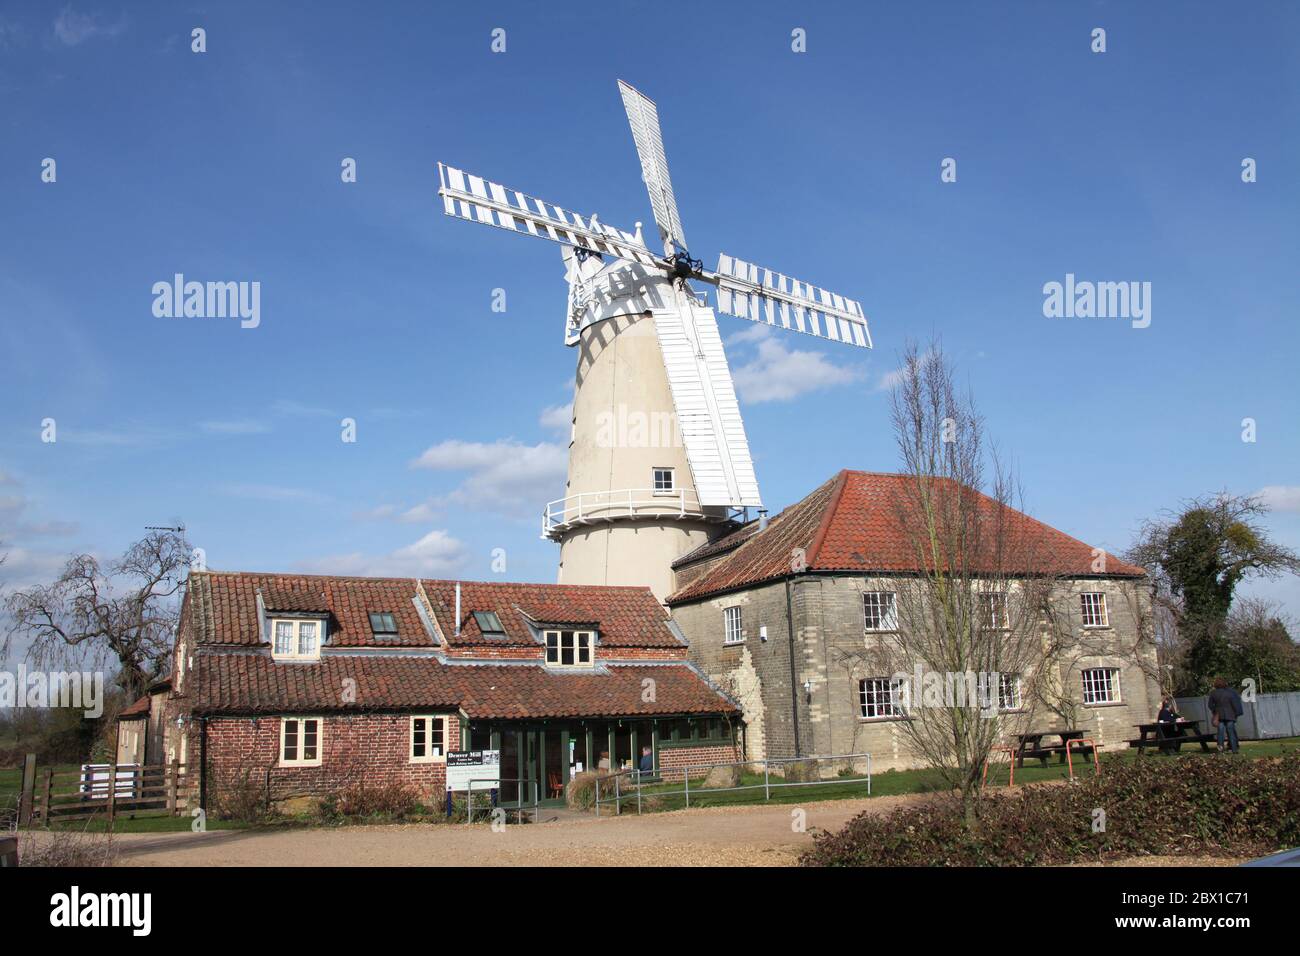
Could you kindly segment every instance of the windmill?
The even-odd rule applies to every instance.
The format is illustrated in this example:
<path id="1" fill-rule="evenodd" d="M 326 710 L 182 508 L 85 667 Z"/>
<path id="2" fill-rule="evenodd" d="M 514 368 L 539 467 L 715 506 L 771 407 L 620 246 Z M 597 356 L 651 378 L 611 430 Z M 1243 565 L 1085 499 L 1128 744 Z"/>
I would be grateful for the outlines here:
<path id="1" fill-rule="evenodd" d="M 867 322 L 857 301 L 722 253 L 713 272 L 689 251 L 674 197 L 655 104 L 629 84 L 618 81 L 664 252 L 657 254 L 644 241 L 640 222 L 631 233 L 439 162 L 440 195 L 447 215 L 559 243 L 569 289 L 564 328 L 564 344 L 579 348 L 566 496 L 545 505 L 541 533 L 561 545 L 559 581 L 565 583 L 649 585 L 661 600 L 673 589 L 671 562 L 726 529 L 761 500 L 743 424 L 713 309 L 691 283 L 714 285 L 719 312 L 859 347 L 872 347 Z"/>

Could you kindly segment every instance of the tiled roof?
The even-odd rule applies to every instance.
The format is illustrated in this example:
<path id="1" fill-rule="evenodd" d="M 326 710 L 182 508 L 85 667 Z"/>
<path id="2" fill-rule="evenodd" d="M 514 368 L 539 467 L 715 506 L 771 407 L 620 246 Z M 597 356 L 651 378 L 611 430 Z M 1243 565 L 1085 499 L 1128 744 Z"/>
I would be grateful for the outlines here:
<path id="1" fill-rule="evenodd" d="M 416 609 L 417 581 L 413 578 L 371 578 L 205 571 L 190 574 L 188 596 L 199 643 L 252 646 L 262 643 L 257 612 L 258 592 L 268 612 L 325 613 L 331 616 L 328 645 L 339 647 L 380 646 L 426 647 L 435 645 Z M 682 647 L 681 643 L 668 627 L 668 616 L 648 588 L 461 581 L 461 630 L 455 635 L 455 581 L 427 580 L 421 582 L 441 632 L 452 645 L 497 644 L 537 646 L 526 622 L 596 626 L 602 647 Z M 375 639 L 367 616 L 372 612 L 391 612 L 397 621 L 398 638 Z M 505 630 L 505 638 L 487 639 L 479 630 L 473 611 L 495 611 Z"/>
<path id="2" fill-rule="evenodd" d="M 679 647 L 683 645 L 668 628 L 668 617 L 648 587 L 626 587 L 482 582 L 461 582 L 461 629 L 457 637 L 455 625 L 455 581 L 424 580 L 424 586 L 443 636 L 453 645 L 496 643 L 537 646 L 526 620 L 541 624 L 597 625 L 600 645 L 607 647 Z M 473 615 L 474 611 L 495 611 L 505 631 L 505 639 L 485 639 Z"/>
<path id="3" fill-rule="evenodd" d="M 430 646 L 434 644 L 415 608 L 416 582 L 411 578 L 370 578 L 204 571 L 190 573 L 188 591 L 198 643 L 255 646 L 262 642 L 257 610 L 257 595 L 260 590 L 267 611 L 316 612 L 330 614 L 329 643 L 334 646 L 360 646 L 381 644 L 385 646 Z M 398 629 L 397 639 L 375 640 L 368 617 L 372 611 L 393 613 Z"/>
<path id="4" fill-rule="evenodd" d="M 119 720 L 123 719 L 144 718 L 149 715 L 151 698 L 149 694 L 146 694 L 130 705 L 122 710 L 118 715 Z"/>
<path id="5" fill-rule="evenodd" d="M 730 552 L 667 599 L 671 605 L 784 577 L 802 560 L 809 571 L 916 573 L 921 565 L 902 526 L 901 516 L 910 508 L 915 479 L 909 476 L 845 470 L 773 519 L 765 531 L 751 531 Z M 1018 562 L 1002 559 L 1001 566 L 1008 571 L 1094 577 L 1094 548 L 1011 508 L 1007 514 L 1008 542 L 1014 542 L 1021 567 L 1008 567 Z M 963 488 L 962 493 L 975 496 L 973 512 L 986 521 L 994 521 L 998 506 L 991 498 Z M 1141 577 L 1144 570 L 1107 555 L 1105 577 Z M 999 565 L 991 557 L 982 566 L 986 571 Z"/>
<path id="6" fill-rule="evenodd" d="M 258 714 L 389 710 L 462 709 L 473 718 L 607 717 L 731 712 L 737 708 L 685 663 L 612 665 L 597 673 L 561 673 L 536 664 L 470 665 L 443 664 L 432 657 L 333 655 L 311 664 L 279 664 L 263 653 L 206 653 L 196 658 L 192 688 L 194 711 L 201 714 Z M 645 680 L 654 680 L 653 702 L 646 701 Z"/>

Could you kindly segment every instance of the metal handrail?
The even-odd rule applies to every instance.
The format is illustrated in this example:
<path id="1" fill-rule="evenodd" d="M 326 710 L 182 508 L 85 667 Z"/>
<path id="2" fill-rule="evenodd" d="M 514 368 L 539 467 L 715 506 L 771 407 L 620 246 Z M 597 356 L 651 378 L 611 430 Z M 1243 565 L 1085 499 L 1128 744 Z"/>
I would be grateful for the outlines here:
<path id="1" fill-rule="evenodd" d="M 609 521 L 627 517 L 661 517 L 670 516 L 723 521 L 726 517 L 705 513 L 695 490 L 684 487 L 668 491 L 642 488 L 584 492 L 547 502 L 542 517 L 542 537 L 548 537 L 572 525 L 598 521 Z"/>
<path id="2" fill-rule="evenodd" d="M 622 777 L 630 777 L 636 791 L 638 815 L 641 813 L 641 790 L 643 777 L 663 778 L 663 773 L 682 774 L 683 784 L 682 790 L 656 790 L 654 796 L 671 796 L 683 794 L 688 809 L 690 805 L 690 772 L 708 772 L 721 767 L 749 767 L 763 764 L 764 783 L 724 787 L 711 787 L 704 790 L 705 794 L 764 789 L 764 800 L 770 800 L 772 790 L 790 787 L 818 786 L 865 781 L 867 797 L 871 795 L 872 755 L 866 752 L 853 754 L 775 758 L 719 763 L 661 767 L 651 771 L 642 771 L 638 769 L 623 770 L 604 775 L 606 780 L 614 778 L 614 797 L 602 800 L 600 794 L 601 776 L 596 778 L 594 803 L 596 816 L 600 815 L 600 803 L 614 802 L 616 815 L 621 814 L 623 796 L 620 781 Z M 788 782 L 781 778 L 773 782 L 770 773 L 772 766 L 809 762 L 833 762 L 859 760 L 866 760 L 866 776 Z"/>

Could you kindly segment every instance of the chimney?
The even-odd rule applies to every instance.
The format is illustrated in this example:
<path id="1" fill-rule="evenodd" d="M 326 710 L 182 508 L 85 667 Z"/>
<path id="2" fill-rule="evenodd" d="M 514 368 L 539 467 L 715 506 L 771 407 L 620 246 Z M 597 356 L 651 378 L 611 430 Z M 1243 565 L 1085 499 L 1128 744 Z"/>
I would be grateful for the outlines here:
<path id="1" fill-rule="evenodd" d="M 461 585 L 458 580 L 455 585 L 455 602 L 454 635 L 459 638 L 461 623 Z"/>
<path id="2" fill-rule="evenodd" d="M 760 509 L 758 512 L 758 531 L 763 531 L 767 529 L 768 525 L 768 513 L 767 509 Z"/>

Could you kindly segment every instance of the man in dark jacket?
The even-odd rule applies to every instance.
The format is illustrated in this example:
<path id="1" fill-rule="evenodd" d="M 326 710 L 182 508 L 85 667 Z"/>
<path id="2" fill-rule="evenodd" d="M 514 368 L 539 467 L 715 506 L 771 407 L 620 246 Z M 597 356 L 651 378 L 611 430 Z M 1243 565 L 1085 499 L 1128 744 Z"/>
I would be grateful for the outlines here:
<path id="1" fill-rule="evenodd" d="M 1224 749 L 1225 735 L 1232 753 L 1239 752 L 1239 744 L 1235 724 L 1244 711 L 1243 705 L 1239 694 L 1229 686 L 1224 678 L 1219 677 L 1214 680 L 1214 688 L 1207 699 L 1207 703 L 1210 714 L 1217 717 L 1217 744 L 1220 751 Z"/>

